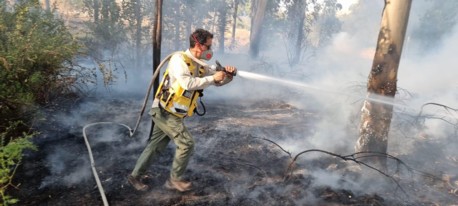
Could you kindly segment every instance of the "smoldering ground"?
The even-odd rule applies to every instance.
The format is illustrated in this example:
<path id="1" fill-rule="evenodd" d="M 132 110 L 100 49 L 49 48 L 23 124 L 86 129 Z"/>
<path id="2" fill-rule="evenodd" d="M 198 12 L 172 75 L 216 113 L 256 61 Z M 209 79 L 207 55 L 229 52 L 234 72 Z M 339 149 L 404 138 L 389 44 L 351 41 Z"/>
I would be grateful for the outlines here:
<path id="1" fill-rule="evenodd" d="M 258 60 L 253 60 L 244 55 L 229 54 L 214 57 L 226 65 L 235 65 L 241 70 L 280 79 L 288 82 L 295 81 L 311 87 L 300 87 L 271 80 L 264 81 L 237 76 L 231 84 L 220 88 L 210 88 L 205 91 L 204 98 L 208 111 L 204 117 L 193 117 L 185 120 L 196 140 L 196 150 L 189 166 L 188 178 L 196 184 L 196 192 L 183 195 L 166 191 L 161 186 L 167 177 L 173 154 L 173 143 L 150 168 L 149 173 L 153 178 L 146 181 L 154 188 L 145 194 L 136 193 L 125 181 L 146 143 L 150 120 L 146 113 L 134 138 L 128 137 L 128 131 L 116 125 L 91 127 L 87 132 L 94 153 L 95 163 L 110 202 L 115 205 L 162 203 L 166 205 L 176 204 L 189 205 L 210 204 L 255 205 L 270 204 L 295 205 L 322 203 L 358 204 L 365 201 L 377 205 L 412 205 L 434 203 L 450 204 L 456 202 L 457 138 L 456 134 L 457 114 L 453 111 L 431 105 L 421 108 L 425 102 L 436 102 L 456 108 L 457 90 L 455 62 L 457 29 L 443 40 L 444 44 L 435 50 L 434 54 L 420 55 L 416 50 L 416 42 L 412 40 L 406 42 L 398 76 L 399 92 L 394 100 L 402 106 L 395 106 L 389 141 L 389 153 L 399 158 L 415 170 L 411 170 L 395 161 L 389 160 L 389 177 L 360 165 L 321 153 L 309 153 L 301 155 L 297 161 L 289 181 L 284 180 L 286 170 L 292 159 L 281 147 L 293 155 L 308 149 L 320 149 L 342 155 L 352 154 L 358 135 L 359 111 L 366 96 L 365 84 L 371 67 L 383 5 L 379 2 L 365 2 L 362 9 L 354 10 L 352 16 L 344 19 L 343 31 L 335 35 L 329 45 L 319 50 L 315 58 L 294 68 L 288 67 L 283 45 L 269 45 Z M 42 202 L 61 204 L 67 199 L 74 202 L 100 204 L 100 198 L 94 182 L 81 132 L 83 126 L 90 123 L 108 121 L 128 124 L 134 126 L 152 72 L 148 69 L 129 70 L 126 66 L 127 78 L 110 87 L 109 95 L 96 95 L 79 104 L 70 111 L 51 115 L 60 129 L 50 130 L 36 140 L 43 142 L 41 150 L 45 151 L 42 163 L 46 168 L 47 173 L 41 176 L 37 185 L 39 192 L 61 190 L 80 195 L 80 199 L 61 193 L 42 198 Z M 428 7 L 414 1 L 407 36 L 419 25 L 418 15 Z M 24 162 L 24 168 L 36 168 L 30 163 Z M 263 139 L 274 141 L 276 145 Z M 422 110 L 423 117 L 418 117 Z"/>

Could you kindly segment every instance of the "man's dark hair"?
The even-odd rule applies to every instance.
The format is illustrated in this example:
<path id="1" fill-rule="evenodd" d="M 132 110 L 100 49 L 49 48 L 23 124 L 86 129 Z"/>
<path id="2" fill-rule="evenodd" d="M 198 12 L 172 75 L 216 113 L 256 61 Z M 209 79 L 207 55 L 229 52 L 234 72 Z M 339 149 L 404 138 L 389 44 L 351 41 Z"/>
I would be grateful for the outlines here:
<path id="1" fill-rule="evenodd" d="M 213 38 L 213 34 L 206 30 L 202 29 L 198 28 L 200 29 L 197 29 L 191 34 L 189 38 L 190 42 L 190 48 L 192 48 L 195 46 L 196 42 L 196 40 L 202 45 L 204 45 L 208 38 Z"/>

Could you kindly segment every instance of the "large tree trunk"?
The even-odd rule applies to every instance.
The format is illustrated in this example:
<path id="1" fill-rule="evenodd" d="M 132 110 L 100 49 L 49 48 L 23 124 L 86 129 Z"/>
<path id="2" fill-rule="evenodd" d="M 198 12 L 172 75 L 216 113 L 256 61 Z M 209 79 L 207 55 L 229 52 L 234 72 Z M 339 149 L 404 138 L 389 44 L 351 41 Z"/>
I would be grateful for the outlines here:
<path id="1" fill-rule="evenodd" d="M 357 152 L 372 152 L 387 153 L 388 143 L 388 136 L 392 115 L 393 105 L 388 103 L 382 103 L 379 101 L 373 101 L 379 96 L 386 96 L 394 99 L 397 87 L 397 73 L 402 51 L 404 39 L 408 21 L 411 4 L 411 0 L 386 0 L 386 3 L 382 18 L 381 27 L 378 38 L 376 51 L 373 62 L 372 68 L 369 76 L 367 92 L 368 97 L 364 103 L 362 110 L 360 128 L 360 135 L 355 147 Z M 377 157 L 373 162 L 386 169 L 386 157 Z"/>
<path id="2" fill-rule="evenodd" d="M 152 40 L 153 46 L 153 73 L 155 72 L 160 63 L 161 59 L 161 43 L 162 23 L 162 10 L 163 0 L 156 0 L 156 8 L 154 16 L 155 17 L 153 25 L 153 42 Z M 154 80 L 153 94 L 156 94 L 157 89 L 159 85 L 159 78 L 156 78 L 155 82 Z"/>
<path id="3" fill-rule="evenodd" d="M 252 57 L 257 58 L 259 54 L 259 48 L 262 35 L 261 34 L 262 28 L 262 24 L 264 20 L 265 13 L 267 2 L 267 0 L 259 0 L 255 1 L 252 1 L 252 18 L 251 23 L 250 44 L 250 53 Z"/>

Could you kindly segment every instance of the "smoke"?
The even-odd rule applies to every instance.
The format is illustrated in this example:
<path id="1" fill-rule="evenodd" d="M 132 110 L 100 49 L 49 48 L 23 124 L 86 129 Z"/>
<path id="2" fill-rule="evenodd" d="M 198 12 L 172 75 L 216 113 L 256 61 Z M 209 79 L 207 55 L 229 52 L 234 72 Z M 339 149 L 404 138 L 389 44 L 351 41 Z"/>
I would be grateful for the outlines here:
<path id="1" fill-rule="evenodd" d="M 82 128 L 89 124 L 100 122 L 113 122 L 113 124 L 107 124 L 95 125 L 86 129 L 87 139 L 91 148 L 96 167 L 102 182 L 106 179 L 114 176 L 113 173 L 118 172 L 112 168 L 122 168 L 126 167 L 126 174 L 133 168 L 133 164 L 138 157 L 139 153 L 144 147 L 145 138 L 150 121 L 143 120 L 140 125 L 138 130 L 134 137 L 130 137 L 128 129 L 118 124 L 125 124 L 133 129 L 141 102 L 136 99 L 113 99 L 106 97 L 104 99 L 100 98 L 88 98 L 82 103 L 68 112 L 58 112 L 53 115 L 57 123 L 55 127 L 68 131 L 60 135 L 52 134 L 48 137 L 53 143 L 44 145 L 42 149 L 46 151 L 46 166 L 49 172 L 49 176 L 45 177 L 41 182 L 40 189 L 48 187 L 72 187 L 85 184 L 89 181 L 93 180 L 93 176 L 89 159 L 89 153 L 84 143 Z"/>
<path id="2" fill-rule="evenodd" d="M 401 87 L 413 93 L 418 100 L 429 101 L 436 101 L 436 102 L 451 106 L 456 103 L 457 95 L 457 81 L 454 77 L 458 74 L 458 70 L 454 68 L 455 61 L 454 56 L 458 49 L 454 45 L 458 44 L 456 28 L 455 27 L 453 35 L 443 40 L 448 44 L 441 46 L 440 50 L 425 56 L 416 56 L 408 58 L 399 66 L 403 69 L 399 69 L 399 83 Z"/>
<path id="3" fill-rule="evenodd" d="M 280 43 L 276 42 L 271 44 L 270 50 L 264 52 L 260 60 L 228 61 L 239 66 L 241 70 L 253 72 L 277 78 L 283 81 L 298 81 L 304 84 L 330 92 L 317 91 L 309 88 L 301 88 L 272 81 L 259 81 L 236 77 L 234 83 L 211 93 L 214 99 L 240 99 L 244 100 L 263 99 L 280 99 L 300 108 L 317 112 L 321 120 L 315 124 L 310 134 L 283 135 L 290 138 L 277 141 L 280 145 L 295 154 L 307 148 L 317 148 L 339 153 L 352 152 L 358 135 L 358 115 L 365 97 L 366 84 L 375 50 L 383 6 L 382 0 L 374 2 L 363 2 L 347 17 L 342 17 L 344 25 L 343 30 L 336 34 L 328 46 L 320 49 L 313 60 L 297 67 L 302 70 L 302 80 L 286 63 L 286 53 Z M 395 99 L 401 105 L 395 105 L 395 111 L 390 138 L 389 152 L 393 154 L 405 154 L 412 151 L 412 157 L 404 157 L 415 168 L 437 174 L 435 169 L 420 162 L 430 162 L 456 155 L 456 141 L 446 144 L 428 141 L 436 139 L 450 141 L 449 137 L 456 138 L 457 112 L 439 106 L 429 105 L 422 109 L 422 105 L 429 102 L 434 102 L 455 108 L 458 96 L 457 82 L 458 71 L 455 67 L 456 61 L 453 55 L 457 54 L 458 34 L 456 26 L 451 34 L 443 39 L 443 43 L 434 48 L 432 53 L 416 52 L 418 42 L 411 38 L 413 30 L 421 25 L 420 17 L 427 9 L 430 2 L 417 1 L 413 3 L 406 37 L 406 41 L 398 75 L 398 86 L 400 90 Z M 338 184 L 340 176 L 331 172 L 317 171 L 312 173 L 318 185 L 328 185 L 339 188 L 363 189 L 373 184 L 369 181 L 343 185 Z M 437 119 L 426 119 L 421 129 L 404 126 L 413 122 L 420 111 L 425 115 L 434 115 Z M 438 153 L 427 148 L 427 144 L 437 144 L 444 149 L 442 153 Z M 457 175 L 452 166 L 447 166 L 445 162 L 440 172 Z M 377 187 L 369 191 L 376 191 L 381 188 Z M 420 175 L 417 180 L 424 181 Z M 303 159 L 317 158 L 310 156 Z M 418 137 L 429 140 L 425 142 Z"/>
<path id="4" fill-rule="evenodd" d="M 69 152 L 69 148 L 60 147 L 62 148 L 57 148 L 49 152 L 49 154 L 46 160 L 46 164 L 50 172 L 50 175 L 44 178 L 41 183 L 39 189 L 45 188 L 49 186 L 60 186 L 58 185 L 69 187 L 88 180 L 92 178 L 88 160 L 86 157 L 80 156 L 75 158 L 74 153 Z"/>
<path id="5" fill-rule="evenodd" d="M 265 38 L 279 40 L 273 42 L 265 43 L 259 59 L 252 59 L 246 54 L 231 53 L 214 57 L 223 64 L 236 66 L 239 70 L 267 76 L 278 80 L 269 79 L 265 82 L 255 78 L 248 78 L 241 73 L 228 85 L 221 87 L 211 87 L 205 90 L 203 100 L 214 104 L 229 102 L 234 103 L 234 111 L 237 107 L 252 106 L 254 101 L 281 101 L 308 112 L 302 117 L 312 123 L 303 126 L 310 129 L 301 133 L 293 133 L 288 127 L 282 128 L 274 135 L 260 131 L 253 136 L 259 136 L 274 140 L 293 155 L 310 148 L 321 149 L 340 154 L 352 153 L 358 134 L 359 112 L 366 94 L 366 84 L 375 50 L 384 1 L 361 1 L 358 6 L 350 7 L 350 13 L 339 17 L 342 22 L 342 30 L 334 35 L 329 44 L 317 50 L 314 56 L 293 67 L 289 66 L 285 41 L 274 34 Z M 412 117 L 419 114 L 422 104 L 429 102 L 435 102 L 455 108 L 458 97 L 458 71 L 455 67 L 456 61 L 453 55 L 458 54 L 458 34 L 456 27 L 450 36 L 443 39 L 445 43 L 433 53 L 422 55 L 415 51 L 417 44 L 412 37 L 413 28 L 419 27 L 420 22 L 419 17 L 428 7 L 429 1 L 415 1 L 412 7 L 406 42 L 398 74 L 398 86 L 411 95 L 397 94 L 395 101 L 404 103 L 402 107 L 396 105 L 390 138 L 389 153 L 404 155 L 409 152 L 415 154 L 405 159 L 418 169 L 433 169 L 427 164 L 445 157 L 456 156 L 456 142 L 449 144 L 437 143 L 434 148 L 442 152 L 433 151 L 428 147 L 432 140 L 448 138 L 456 132 L 456 128 L 439 119 L 424 119 L 423 128 L 399 128 L 402 122 L 413 121 Z M 69 128 L 69 133 L 79 138 L 78 143 L 82 144 L 81 128 L 87 124 L 100 121 L 106 121 L 130 124 L 133 127 L 141 105 L 141 98 L 145 94 L 152 75 L 151 65 L 142 65 L 138 68 L 134 68 L 134 63 L 121 61 L 121 66 L 117 74 L 117 81 L 107 88 L 100 86 L 94 94 L 92 101 L 85 102 L 69 113 L 58 114 L 59 120 L 63 127 Z M 143 139 L 124 141 L 126 130 L 117 126 L 103 127 L 88 129 L 90 142 L 96 151 L 106 151 L 106 154 L 96 152 L 96 162 L 104 172 L 114 164 L 114 160 L 123 159 L 127 161 L 125 172 L 129 172 L 138 156 L 138 151 L 144 147 Z M 41 183 L 41 188 L 54 184 L 67 186 L 92 179 L 86 151 L 81 151 L 67 145 L 61 147 L 51 150 L 47 158 L 50 175 Z M 340 189 L 351 189 L 362 193 L 379 192 L 381 187 L 392 189 L 393 183 L 377 174 L 363 174 L 358 178 L 344 177 L 345 171 L 339 172 L 317 169 L 312 169 L 303 173 L 313 177 L 312 187 L 328 186 Z M 423 114 L 436 115 L 456 125 L 458 114 L 440 107 L 430 105 L 423 108 Z M 215 149 L 216 142 L 213 137 L 201 141 L 201 146 L 211 154 Z M 235 196 L 241 196 L 247 191 L 236 183 L 226 185 Z M 141 125 L 138 136 L 146 136 L 149 123 L 146 116 Z M 300 157 L 299 164 L 322 157 L 322 153 Z M 454 174 L 453 165 L 445 165 L 440 168 L 441 173 Z M 307 193 L 303 200 L 309 204 L 314 195 Z M 248 195 L 258 197 L 262 190 L 255 190 Z M 251 177 L 247 175 L 238 177 L 243 181 Z M 247 44 L 238 51 L 247 51 Z M 429 141 L 419 140 L 421 136 Z M 191 123 L 190 128 L 198 123 Z M 198 166 L 192 169 L 199 171 Z M 152 56 L 149 52 L 144 56 Z M 285 125 L 294 123 L 289 121 Z M 241 121 L 240 125 L 247 124 Z"/>

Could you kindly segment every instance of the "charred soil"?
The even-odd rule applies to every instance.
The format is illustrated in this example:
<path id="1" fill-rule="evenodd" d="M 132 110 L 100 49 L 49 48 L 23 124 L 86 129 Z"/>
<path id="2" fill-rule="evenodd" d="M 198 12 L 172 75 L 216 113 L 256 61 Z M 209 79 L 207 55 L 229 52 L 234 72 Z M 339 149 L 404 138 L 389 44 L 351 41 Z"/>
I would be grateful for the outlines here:
<path id="1" fill-rule="evenodd" d="M 164 184 L 168 176 L 174 152 L 174 144 L 170 143 L 165 152 L 153 162 L 144 181 L 152 188 L 147 192 L 139 192 L 128 184 L 127 177 L 146 144 L 151 119 L 145 114 L 140 129 L 134 137 L 129 137 L 129 133 L 125 128 L 114 125 L 95 126 L 87 130 L 98 173 L 110 205 L 429 205 L 434 203 L 426 198 L 422 200 L 417 198 L 406 199 L 400 190 L 393 191 L 395 184 L 385 188 L 380 188 L 379 192 L 366 191 L 362 188 L 357 189 L 345 188 L 351 182 L 355 184 L 362 174 L 338 158 L 322 155 L 298 161 L 293 174 L 289 179 L 285 180 L 285 172 L 292 158 L 272 142 L 282 145 L 286 143 L 298 143 L 314 133 L 314 124 L 321 120 L 317 112 L 300 110 L 286 103 L 271 100 L 240 105 L 235 102 L 221 104 L 207 103 L 207 115 L 200 117 L 194 116 L 187 119 L 186 123 L 196 142 L 195 150 L 185 177 L 193 183 L 193 190 L 182 193 L 165 189 Z M 20 205 L 104 205 L 92 173 L 87 149 L 81 132 L 84 125 L 101 121 L 112 121 L 127 124 L 135 122 L 140 100 L 93 100 L 78 103 L 64 110 L 46 112 L 46 123 L 40 126 L 42 133 L 34 140 L 40 151 L 26 153 L 22 164 L 16 174 L 15 183 L 20 183 L 19 188 L 10 190 L 10 194 L 20 199 Z M 326 184 L 313 175 L 315 170 L 324 170 L 337 175 L 336 184 Z M 456 194 L 446 194 L 445 205 L 457 200 Z M 378 179 L 391 181 L 379 174 Z"/>

